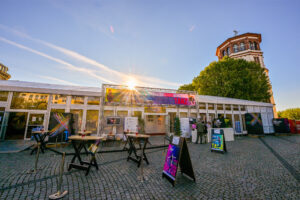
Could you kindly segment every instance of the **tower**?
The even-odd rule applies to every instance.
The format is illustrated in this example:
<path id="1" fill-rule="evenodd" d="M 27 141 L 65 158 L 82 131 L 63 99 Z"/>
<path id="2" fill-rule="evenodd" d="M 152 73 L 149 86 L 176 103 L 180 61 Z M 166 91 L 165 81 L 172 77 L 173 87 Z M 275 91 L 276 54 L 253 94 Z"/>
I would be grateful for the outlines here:
<path id="1" fill-rule="evenodd" d="M 247 60 L 248 61 L 253 61 L 259 64 L 264 70 L 267 76 L 269 77 L 269 71 L 266 67 L 264 63 L 263 57 L 263 53 L 260 48 L 261 38 L 261 34 L 253 33 L 244 33 L 246 34 L 236 35 L 235 33 L 235 36 L 227 39 L 222 44 L 217 47 L 216 54 L 217 55 L 219 60 L 223 58 L 224 56 L 228 56 L 232 58 L 243 59 Z M 270 102 L 273 104 L 273 108 L 274 116 L 277 117 L 277 115 L 274 98 L 273 96 L 272 87 L 270 90 L 271 95 Z"/>
<path id="2" fill-rule="evenodd" d="M 10 79 L 11 75 L 10 77 L 10 74 L 7 73 L 8 69 L 9 68 L 4 65 L 0 63 L 0 80 L 6 80 Z"/>

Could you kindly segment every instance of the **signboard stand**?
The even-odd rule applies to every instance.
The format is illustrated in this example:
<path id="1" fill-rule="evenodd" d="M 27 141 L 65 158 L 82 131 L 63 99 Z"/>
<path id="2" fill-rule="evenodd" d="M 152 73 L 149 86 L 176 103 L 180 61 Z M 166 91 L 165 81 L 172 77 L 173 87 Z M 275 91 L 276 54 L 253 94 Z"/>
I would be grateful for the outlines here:
<path id="1" fill-rule="evenodd" d="M 215 151 L 213 152 L 223 153 L 227 152 L 226 144 L 225 139 L 224 131 L 221 129 L 212 129 L 211 138 L 211 152 Z"/>
<path id="2" fill-rule="evenodd" d="M 175 186 L 177 170 L 178 170 L 178 164 L 180 167 L 181 174 L 184 174 L 192 179 L 193 179 L 195 183 L 196 181 L 190 157 L 186 140 L 184 137 L 179 138 L 175 136 L 172 142 L 169 146 L 165 161 L 164 167 L 162 175 L 162 178 L 166 178 L 173 186 L 174 187 Z"/>

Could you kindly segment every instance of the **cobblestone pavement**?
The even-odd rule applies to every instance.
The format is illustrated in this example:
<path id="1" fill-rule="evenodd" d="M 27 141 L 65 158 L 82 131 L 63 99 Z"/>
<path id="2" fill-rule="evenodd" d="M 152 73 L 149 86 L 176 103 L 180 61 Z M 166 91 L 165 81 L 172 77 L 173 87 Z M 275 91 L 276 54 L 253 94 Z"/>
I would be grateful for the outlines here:
<path id="1" fill-rule="evenodd" d="M 97 154 L 99 172 L 93 167 L 87 177 L 83 171 L 73 169 L 68 173 L 67 168 L 72 156 L 66 156 L 65 171 L 63 175 L 63 189 L 70 192 L 64 199 L 300 199 L 300 136 L 267 136 L 263 138 L 238 137 L 234 142 L 226 142 L 228 153 L 222 154 L 210 152 L 209 144 L 188 144 L 196 179 L 196 183 L 178 173 L 175 187 L 161 177 L 165 155 L 165 150 L 161 148 L 146 151 L 150 164 L 143 166 L 144 181 L 141 181 L 141 168 L 138 169 L 136 164 L 131 161 L 126 162 L 127 152 Z M 38 166 L 40 168 L 36 174 L 27 174 L 27 170 L 33 168 L 35 156 L 30 156 L 28 151 L 18 153 L 0 154 L 0 199 L 48 199 L 49 195 L 56 192 L 61 156 L 50 151 L 40 155 Z M 67 152 L 72 152 L 71 147 L 66 147 Z"/>

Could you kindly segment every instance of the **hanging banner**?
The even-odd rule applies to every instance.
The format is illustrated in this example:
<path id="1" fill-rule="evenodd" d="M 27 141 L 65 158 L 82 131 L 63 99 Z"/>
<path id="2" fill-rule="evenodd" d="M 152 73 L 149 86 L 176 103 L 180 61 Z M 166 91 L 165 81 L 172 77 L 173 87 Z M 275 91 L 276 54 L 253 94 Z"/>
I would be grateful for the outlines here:
<path id="1" fill-rule="evenodd" d="M 160 105 L 164 104 L 169 105 L 185 105 L 194 106 L 195 104 L 195 95 L 187 94 L 169 93 L 159 92 L 155 92 L 137 89 L 135 90 L 124 89 L 106 88 L 105 101 L 105 102 L 110 103 L 115 103 L 136 104 L 149 104 Z"/>

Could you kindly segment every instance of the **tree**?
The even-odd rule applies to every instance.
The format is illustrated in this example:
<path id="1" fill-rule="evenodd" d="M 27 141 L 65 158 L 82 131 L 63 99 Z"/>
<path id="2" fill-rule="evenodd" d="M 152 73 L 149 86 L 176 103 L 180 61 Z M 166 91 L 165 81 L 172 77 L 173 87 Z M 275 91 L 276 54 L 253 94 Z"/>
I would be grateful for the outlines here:
<path id="1" fill-rule="evenodd" d="M 300 120 L 300 108 L 290 108 L 292 109 L 287 109 L 283 111 L 279 111 L 278 114 L 279 117 L 282 118 L 286 118 L 294 120 Z"/>
<path id="2" fill-rule="evenodd" d="M 196 90 L 195 86 L 191 83 L 192 84 L 185 84 L 181 86 L 180 86 L 178 90 L 194 91 Z"/>
<path id="3" fill-rule="evenodd" d="M 175 119 L 174 126 L 174 131 L 176 136 L 180 136 L 181 134 L 181 129 L 180 120 L 177 116 Z"/>
<path id="4" fill-rule="evenodd" d="M 270 85 L 268 76 L 265 74 L 264 69 L 260 67 L 260 65 L 254 62 L 249 62 L 245 60 L 241 59 L 235 59 L 225 56 L 223 59 L 217 62 L 215 61 L 209 64 L 198 76 L 194 78 L 191 84 L 187 84 L 180 87 L 179 89 L 186 88 L 192 89 L 198 92 L 198 94 L 203 95 L 219 96 L 226 97 L 242 99 L 257 101 L 269 102 L 271 95 L 269 91 L 271 87 Z"/>

